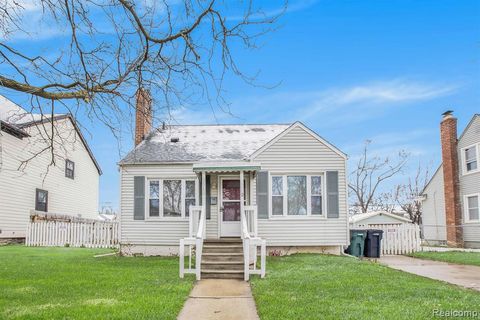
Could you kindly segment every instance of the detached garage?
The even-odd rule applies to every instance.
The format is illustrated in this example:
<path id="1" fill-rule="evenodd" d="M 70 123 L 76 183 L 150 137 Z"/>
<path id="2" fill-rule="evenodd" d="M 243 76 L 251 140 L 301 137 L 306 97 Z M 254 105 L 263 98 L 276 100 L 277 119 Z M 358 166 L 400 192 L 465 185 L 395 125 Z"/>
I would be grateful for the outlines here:
<path id="1" fill-rule="evenodd" d="M 359 228 L 375 226 L 381 225 L 390 226 L 398 226 L 404 224 L 412 224 L 411 220 L 402 216 L 384 211 L 374 211 L 376 212 L 371 212 L 356 214 L 349 217 L 350 228 Z"/>

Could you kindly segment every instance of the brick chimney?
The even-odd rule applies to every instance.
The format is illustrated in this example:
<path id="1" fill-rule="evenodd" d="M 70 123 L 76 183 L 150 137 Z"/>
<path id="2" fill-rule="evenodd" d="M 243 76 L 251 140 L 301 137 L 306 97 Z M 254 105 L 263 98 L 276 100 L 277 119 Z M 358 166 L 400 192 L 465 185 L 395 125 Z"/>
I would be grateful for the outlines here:
<path id="1" fill-rule="evenodd" d="M 457 145 L 457 119 L 452 115 L 452 111 L 443 112 L 443 118 L 440 125 L 442 155 L 444 182 L 445 211 L 446 221 L 447 245 L 453 247 L 463 247 L 463 236 L 461 208 L 459 186 L 459 169 Z"/>
<path id="2" fill-rule="evenodd" d="M 151 130 L 152 126 L 152 105 L 151 107 L 152 100 L 149 91 L 143 88 L 139 88 L 136 93 L 136 114 L 135 137 L 135 147 L 144 140 Z"/>

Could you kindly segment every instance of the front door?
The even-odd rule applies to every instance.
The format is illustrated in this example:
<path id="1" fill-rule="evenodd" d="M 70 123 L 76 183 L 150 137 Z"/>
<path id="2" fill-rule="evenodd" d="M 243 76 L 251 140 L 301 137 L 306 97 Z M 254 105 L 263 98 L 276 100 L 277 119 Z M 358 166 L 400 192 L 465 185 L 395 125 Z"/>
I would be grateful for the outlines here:
<path id="1" fill-rule="evenodd" d="M 239 237 L 241 233 L 240 220 L 240 179 L 222 177 L 220 180 L 221 185 L 220 192 L 220 215 L 221 219 L 220 234 L 221 237 Z"/>

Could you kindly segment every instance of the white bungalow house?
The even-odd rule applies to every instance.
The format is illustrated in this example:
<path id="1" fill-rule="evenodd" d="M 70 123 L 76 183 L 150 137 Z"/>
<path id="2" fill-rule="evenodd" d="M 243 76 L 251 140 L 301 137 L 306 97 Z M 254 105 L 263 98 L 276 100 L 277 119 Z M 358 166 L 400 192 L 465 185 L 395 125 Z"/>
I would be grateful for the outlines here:
<path id="1" fill-rule="evenodd" d="M 422 214 L 424 241 L 431 245 L 446 245 L 455 247 L 480 248 L 480 114 L 474 114 L 461 135 L 457 139 L 457 120 L 450 111 L 444 114 L 440 126 L 441 136 L 442 162 L 423 191 Z"/>
<path id="2" fill-rule="evenodd" d="M 202 274 L 212 277 L 216 275 L 214 261 L 221 261 L 229 253 L 248 256 L 242 249 L 241 242 L 250 239 L 251 243 L 266 244 L 268 250 L 283 253 L 300 251 L 340 253 L 343 247 L 349 243 L 347 208 L 346 155 L 300 122 L 287 124 L 205 125 L 181 125 L 163 126 L 155 130 L 150 131 L 151 115 L 150 100 L 147 91 L 138 91 L 137 96 L 135 147 L 119 164 L 121 176 L 121 248 L 124 253 L 154 255 L 182 254 L 183 246 L 179 247 L 180 239 L 185 244 L 197 244 L 197 255 L 202 249 L 207 257 L 202 258 Z"/>
<path id="3" fill-rule="evenodd" d="M 57 114 L 52 117 L 38 114 L 27 113 L 24 109 L 0 95 L 0 241 L 25 238 L 28 223 L 31 214 L 36 212 L 75 216 L 84 218 L 95 219 L 98 215 L 98 205 L 99 177 L 101 170 L 75 121 L 70 114 Z M 51 146 L 52 136 L 55 156 L 55 163 L 51 166 L 52 150 L 46 147 Z M 52 135 L 52 121 L 55 125 Z"/>
<path id="4" fill-rule="evenodd" d="M 397 214 L 391 213 L 384 211 L 371 211 L 373 212 L 361 213 L 349 216 L 350 228 L 359 228 L 377 226 L 398 226 L 404 224 L 410 224 L 413 222 L 409 219 L 404 217 Z"/>

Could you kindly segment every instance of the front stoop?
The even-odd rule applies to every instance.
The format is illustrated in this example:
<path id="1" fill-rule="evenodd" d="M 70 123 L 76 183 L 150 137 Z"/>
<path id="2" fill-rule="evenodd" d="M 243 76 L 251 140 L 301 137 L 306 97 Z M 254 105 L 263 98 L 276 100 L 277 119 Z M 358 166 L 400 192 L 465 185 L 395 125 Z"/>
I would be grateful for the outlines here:
<path id="1" fill-rule="evenodd" d="M 243 256 L 243 248 L 241 238 L 236 239 L 228 239 L 208 240 L 204 241 L 202 257 L 201 274 L 202 279 L 244 279 Z"/>

